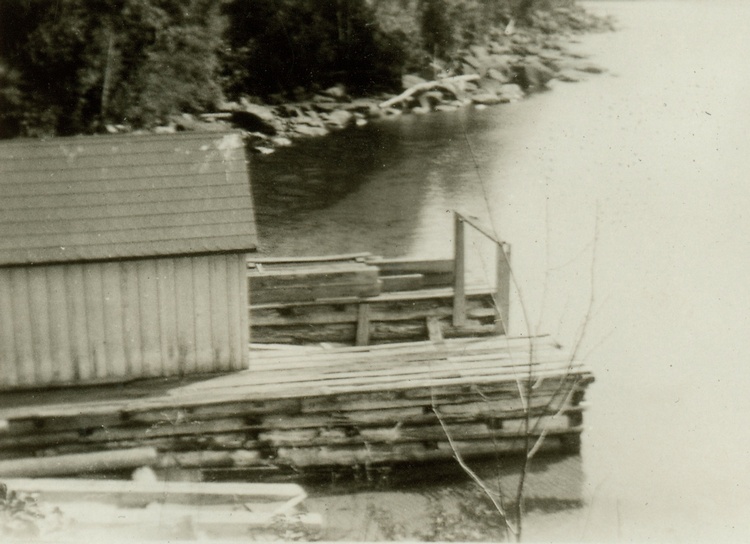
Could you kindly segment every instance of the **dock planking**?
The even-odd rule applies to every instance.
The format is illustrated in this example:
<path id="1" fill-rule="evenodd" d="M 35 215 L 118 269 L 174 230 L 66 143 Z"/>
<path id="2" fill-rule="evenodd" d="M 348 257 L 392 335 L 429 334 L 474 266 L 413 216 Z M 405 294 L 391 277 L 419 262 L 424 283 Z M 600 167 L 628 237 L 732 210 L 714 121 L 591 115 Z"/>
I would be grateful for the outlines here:
<path id="1" fill-rule="evenodd" d="M 49 457 L 50 476 L 54 476 L 55 458 L 68 455 L 115 452 L 124 448 L 149 447 L 157 451 L 151 466 L 162 473 L 187 470 L 208 474 L 213 470 L 301 471 L 361 463 L 373 465 L 450 458 L 448 442 L 433 411 L 437 409 L 467 456 L 489 454 L 487 444 L 496 443 L 496 452 L 521 452 L 525 411 L 518 389 L 531 371 L 536 387 L 528 405 L 537 436 L 545 428 L 545 449 L 562 450 L 577 448 L 580 425 L 581 402 L 587 385 L 594 380 L 590 372 L 547 337 L 527 338 L 495 337 L 332 348 L 314 347 L 253 351 L 249 370 L 221 376 L 212 375 L 188 380 L 144 380 L 125 387 L 88 387 L 62 394 L 56 391 L 7 394 L 0 403 L 0 416 L 6 423 L 0 437 L 0 456 L 9 462 L 28 457 Z"/>

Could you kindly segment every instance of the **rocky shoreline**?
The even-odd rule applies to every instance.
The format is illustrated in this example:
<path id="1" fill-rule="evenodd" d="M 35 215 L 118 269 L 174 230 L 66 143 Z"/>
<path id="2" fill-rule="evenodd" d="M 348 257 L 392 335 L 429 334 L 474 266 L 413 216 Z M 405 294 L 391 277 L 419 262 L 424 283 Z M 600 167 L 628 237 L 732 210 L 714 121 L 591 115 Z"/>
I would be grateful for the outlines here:
<path id="1" fill-rule="evenodd" d="M 172 119 L 168 125 L 155 128 L 156 132 L 171 132 L 189 130 L 224 130 L 231 128 L 242 129 L 251 148 L 260 153 L 271 153 L 276 148 L 292 144 L 296 139 L 320 136 L 352 126 L 362 126 L 373 120 L 409 114 L 424 114 L 436 111 L 450 111 L 469 106 L 482 108 L 520 100 L 529 94 L 543 90 L 553 81 L 575 82 L 605 71 L 567 48 L 579 33 L 615 30 L 612 21 L 592 15 L 578 7 L 561 7 L 548 12 L 536 12 L 531 26 L 518 28 L 512 20 L 508 27 L 493 30 L 486 43 L 473 45 L 455 55 L 450 62 L 434 62 L 419 73 L 408 74 L 402 77 L 403 94 L 352 98 L 343 85 L 336 85 L 292 102 L 285 102 L 279 97 L 270 104 L 253 97 L 243 97 L 237 102 L 227 102 L 215 113 L 207 113 L 195 116 L 186 114 Z"/>

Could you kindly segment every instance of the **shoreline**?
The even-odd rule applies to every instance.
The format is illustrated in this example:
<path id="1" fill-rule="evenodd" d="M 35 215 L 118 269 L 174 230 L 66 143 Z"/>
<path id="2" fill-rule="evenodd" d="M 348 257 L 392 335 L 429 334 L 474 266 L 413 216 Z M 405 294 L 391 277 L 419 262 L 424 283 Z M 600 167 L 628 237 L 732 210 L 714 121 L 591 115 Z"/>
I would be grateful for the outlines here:
<path id="1" fill-rule="evenodd" d="M 153 132 L 242 130 L 249 148 L 257 153 L 268 154 L 280 147 L 288 146 L 301 139 L 324 136 L 332 132 L 355 126 L 363 126 L 374 120 L 393 118 L 409 114 L 420 115 L 469 107 L 480 109 L 520 100 L 531 94 L 548 89 L 552 81 L 577 82 L 607 70 L 588 61 L 586 56 L 573 52 L 570 46 L 576 43 L 576 36 L 588 33 L 614 31 L 616 27 L 610 19 L 598 17 L 577 6 L 536 13 L 530 26 L 519 28 L 512 23 L 506 28 L 494 28 L 482 44 L 475 44 L 456 53 L 450 61 L 435 61 L 418 72 L 403 75 L 401 94 L 384 93 L 362 97 L 351 97 L 342 84 L 307 95 L 296 101 L 280 101 L 270 104 L 254 97 L 241 97 L 237 102 L 225 102 L 214 112 L 195 115 L 183 114 L 172 118 L 170 124 L 153 128 Z M 107 131 L 113 133 L 127 131 L 126 127 L 110 126 Z"/>

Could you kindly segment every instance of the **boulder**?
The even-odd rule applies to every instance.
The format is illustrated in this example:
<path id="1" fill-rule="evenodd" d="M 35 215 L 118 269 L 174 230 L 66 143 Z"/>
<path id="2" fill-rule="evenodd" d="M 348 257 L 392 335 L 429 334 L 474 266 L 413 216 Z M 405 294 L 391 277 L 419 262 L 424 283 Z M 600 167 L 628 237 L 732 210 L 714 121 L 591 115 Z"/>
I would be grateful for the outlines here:
<path id="1" fill-rule="evenodd" d="M 479 81 L 479 86 L 480 90 L 490 92 L 496 93 L 501 92 L 502 86 L 505 81 L 489 77 L 485 77 Z"/>
<path id="2" fill-rule="evenodd" d="M 328 114 L 326 121 L 326 125 L 336 128 L 344 128 L 350 124 L 353 120 L 353 114 L 348 111 L 339 109 Z"/>
<path id="3" fill-rule="evenodd" d="M 337 84 L 323 91 L 322 90 L 322 94 L 333 98 L 342 101 L 346 99 L 348 95 L 345 86 L 342 84 Z"/>
<path id="4" fill-rule="evenodd" d="M 472 55 L 466 55 L 462 58 L 464 63 L 469 65 L 475 69 L 480 70 L 483 66 L 484 63 L 478 58 Z M 486 53 L 485 56 L 486 59 Z"/>
<path id="5" fill-rule="evenodd" d="M 500 98 L 511 102 L 520 100 L 524 97 L 524 93 L 522 89 L 519 85 L 510 83 L 503 85 L 500 93 L 499 94 Z"/>
<path id="6" fill-rule="evenodd" d="M 521 67 L 522 71 L 519 83 L 528 88 L 533 89 L 540 89 L 545 87 L 548 81 L 549 81 L 555 76 L 554 71 L 535 58 L 528 58 Z"/>
<path id="7" fill-rule="evenodd" d="M 503 101 L 499 95 L 495 92 L 491 91 L 481 91 L 474 94 L 471 97 L 472 102 L 476 104 L 483 105 L 493 105 L 501 103 Z"/>
<path id="8" fill-rule="evenodd" d="M 276 134 L 280 129 L 280 123 L 276 116 L 270 108 L 266 106 L 251 103 L 243 97 L 239 106 L 242 108 L 231 111 L 231 122 L 237 126 L 251 132 L 259 132 L 270 135 Z"/>
<path id="9" fill-rule="evenodd" d="M 304 136 L 323 136 L 328 134 L 328 130 L 323 127 L 300 124 L 295 126 L 293 130 L 298 134 Z"/>
<path id="10" fill-rule="evenodd" d="M 490 78 L 500 83 L 506 83 L 510 81 L 510 77 L 506 75 L 506 72 L 501 71 L 496 68 L 490 68 L 486 74 L 487 78 Z"/>
<path id="11" fill-rule="evenodd" d="M 581 80 L 581 78 L 575 71 L 571 70 L 563 70 L 559 72 L 555 76 L 559 81 L 568 82 L 577 82 Z"/>
<path id="12" fill-rule="evenodd" d="M 576 66 L 575 69 L 582 72 L 593 74 L 600 74 L 604 72 L 604 69 L 594 64 L 590 63 L 581 63 Z"/>

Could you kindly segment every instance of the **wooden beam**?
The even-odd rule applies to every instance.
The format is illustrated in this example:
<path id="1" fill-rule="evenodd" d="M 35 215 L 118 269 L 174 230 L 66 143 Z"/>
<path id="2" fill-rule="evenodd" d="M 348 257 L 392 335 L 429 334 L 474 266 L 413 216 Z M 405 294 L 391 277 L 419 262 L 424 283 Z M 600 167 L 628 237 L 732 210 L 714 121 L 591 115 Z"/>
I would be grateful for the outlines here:
<path id="1" fill-rule="evenodd" d="M 441 327 L 439 318 L 432 316 L 426 319 L 426 323 L 429 336 L 429 339 L 433 342 L 443 344 L 444 340 Z"/>
<path id="2" fill-rule="evenodd" d="M 356 346 L 365 346 L 369 344 L 370 332 L 369 303 L 362 303 L 358 305 L 356 337 Z"/>
<path id="3" fill-rule="evenodd" d="M 0 477 L 39 477 L 57 475 L 75 475 L 127 468 L 133 468 L 150 465 L 156 462 L 158 455 L 156 449 L 148 447 L 117 450 L 100 452 L 28 458 L 0 461 Z"/>
<path id="4" fill-rule="evenodd" d="M 509 318 L 511 271 L 510 259 L 511 257 L 511 249 L 509 244 L 499 243 L 496 247 L 496 291 L 494 297 L 494 302 L 496 310 L 496 329 L 498 334 L 507 334 L 509 326 Z"/>
<path id="5" fill-rule="evenodd" d="M 465 281 L 465 249 L 464 220 L 460 214 L 454 212 L 454 276 L 453 311 L 453 326 L 458 327 L 465 325 L 466 321 L 466 304 Z"/>

